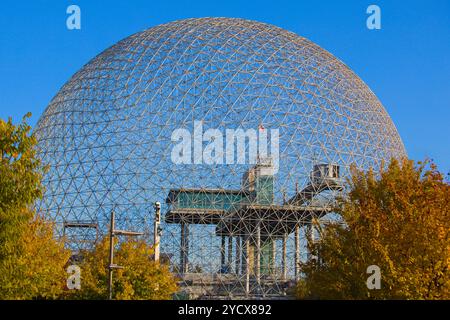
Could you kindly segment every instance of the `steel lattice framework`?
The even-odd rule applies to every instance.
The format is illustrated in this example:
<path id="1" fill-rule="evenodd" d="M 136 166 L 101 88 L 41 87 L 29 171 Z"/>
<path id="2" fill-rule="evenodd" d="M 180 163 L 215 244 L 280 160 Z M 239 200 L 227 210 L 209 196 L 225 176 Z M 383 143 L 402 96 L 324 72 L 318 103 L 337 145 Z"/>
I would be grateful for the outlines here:
<path id="1" fill-rule="evenodd" d="M 375 95 L 346 65 L 312 42 L 295 34 L 267 24 L 233 18 L 203 18 L 182 20 L 154 27 L 126 38 L 97 56 L 72 77 L 53 99 L 38 122 L 36 129 L 42 160 L 51 167 L 44 181 L 47 192 L 37 208 L 56 222 L 60 232 L 66 234 L 71 246 L 89 246 L 106 231 L 111 210 L 115 211 L 118 225 L 124 228 L 144 232 L 149 239 L 153 239 L 153 203 L 160 200 L 163 214 L 161 254 L 170 261 L 172 270 L 180 275 L 182 289 L 192 297 L 269 297 L 283 294 L 291 281 L 301 275 L 297 262 L 308 258 L 305 241 L 312 241 L 315 233 L 313 226 L 331 216 L 331 200 L 344 189 L 343 181 L 352 162 L 361 168 L 378 167 L 381 160 L 405 155 L 403 144 L 389 116 Z M 195 164 L 175 164 L 171 156 L 174 144 L 172 137 L 174 130 L 181 128 L 192 131 L 196 122 L 224 133 L 228 129 L 279 129 L 279 170 L 273 170 L 272 158 L 260 159 L 254 164 Z"/>

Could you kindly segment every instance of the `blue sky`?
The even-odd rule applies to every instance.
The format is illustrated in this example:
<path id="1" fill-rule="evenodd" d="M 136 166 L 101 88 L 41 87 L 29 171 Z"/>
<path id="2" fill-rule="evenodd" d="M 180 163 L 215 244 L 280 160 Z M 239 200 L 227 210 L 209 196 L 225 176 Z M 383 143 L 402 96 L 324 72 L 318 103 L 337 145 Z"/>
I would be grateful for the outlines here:
<path id="1" fill-rule="evenodd" d="M 433 158 L 443 172 L 450 172 L 450 152 L 449 148 L 450 122 L 450 0 L 406 1 L 357 0 L 353 1 L 251 0 L 196 1 L 166 0 L 95 1 L 91 0 L 17 1 L 2 0 L 0 13 L 0 118 L 11 116 L 17 121 L 29 110 L 33 113 L 32 122 L 33 126 L 51 99 L 70 76 L 96 55 L 119 40 L 131 34 L 162 23 L 185 18 L 210 16 L 239 17 L 270 23 L 294 32 L 315 42 L 343 61 L 361 77 L 377 95 L 393 119 L 405 144 L 409 156 L 414 159 Z M 382 10 L 382 30 L 368 30 L 366 26 L 366 8 L 371 4 L 377 4 Z M 76 3 L 81 9 L 82 29 L 70 31 L 66 27 L 66 7 Z"/>

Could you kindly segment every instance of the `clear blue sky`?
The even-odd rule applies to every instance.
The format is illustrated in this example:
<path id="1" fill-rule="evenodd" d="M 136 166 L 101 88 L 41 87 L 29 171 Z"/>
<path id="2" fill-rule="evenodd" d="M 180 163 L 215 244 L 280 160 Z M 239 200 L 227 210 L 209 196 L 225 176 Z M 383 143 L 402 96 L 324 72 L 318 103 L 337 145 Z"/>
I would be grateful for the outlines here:
<path id="1" fill-rule="evenodd" d="M 0 8 L 0 118 L 11 116 L 17 121 L 29 110 L 33 113 L 32 121 L 34 125 L 50 100 L 70 77 L 94 56 L 128 35 L 159 24 L 183 18 L 212 16 L 239 17 L 270 23 L 294 32 L 315 42 L 342 60 L 364 80 L 379 98 L 393 119 L 406 146 L 409 156 L 414 159 L 433 158 L 444 172 L 450 171 L 450 152 L 449 148 L 450 126 L 450 0 L 406 1 L 357 0 L 353 1 L 252 0 L 190 1 L 173 0 L 97 1 L 92 0 L 16 1 L 2 0 Z M 376 4 L 382 9 L 382 30 L 373 31 L 366 29 L 366 8 L 371 4 Z M 71 3 L 80 6 L 82 13 L 82 30 L 69 31 L 66 27 L 66 9 Z"/>

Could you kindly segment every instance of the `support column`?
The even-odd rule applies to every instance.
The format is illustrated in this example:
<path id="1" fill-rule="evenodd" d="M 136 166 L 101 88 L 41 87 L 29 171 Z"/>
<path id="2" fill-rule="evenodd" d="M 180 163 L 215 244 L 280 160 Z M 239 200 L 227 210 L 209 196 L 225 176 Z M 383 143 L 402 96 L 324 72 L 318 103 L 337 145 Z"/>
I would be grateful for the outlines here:
<path id="1" fill-rule="evenodd" d="M 184 272 L 184 266 L 185 248 L 185 237 L 184 233 L 185 231 L 183 222 L 181 222 L 180 225 L 180 254 L 179 271 L 182 275 Z"/>
<path id="2" fill-rule="evenodd" d="M 228 239 L 228 264 L 227 262 L 228 273 L 231 273 L 232 271 L 232 258 L 233 242 L 232 244 L 233 239 L 232 236 L 229 236 Z"/>
<path id="3" fill-rule="evenodd" d="M 271 268 L 271 272 L 270 272 L 274 277 L 276 273 L 276 248 L 277 250 L 276 241 L 275 239 L 272 239 L 272 255 Z"/>
<path id="4" fill-rule="evenodd" d="M 237 236 L 236 238 L 235 259 L 235 273 L 238 274 L 240 273 L 241 249 L 241 236 Z"/>
<path id="5" fill-rule="evenodd" d="M 298 280 L 299 278 L 299 271 L 300 253 L 300 242 L 299 229 L 299 225 L 296 225 L 295 230 L 295 279 Z"/>
<path id="6" fill-rule="evenodd" d="M 315 240 L 314 229 L 313 223 L 311 221 L 311 224 L 308 224 L 307 227 L 306 231 L 307 235 L 307 240 L 308 244 L 313 244 Z M 314 258 L 315 256 L 313 252 L 310 252 L 309 248 L 307 252 L 307 257 L 308 261 Z"/>
<path id="7" fill-rule="evenodd" d="M 180 270 L 182 274 L 187 273 L 188 271 L 188 266 L 189 262 L 188 258 L 189 252 L 189 228 L 187 223 L 181 222 L 181 239 L 180 264 Z"/>
<path id="8" fill-rule="evenodd" d="M 287 238 L 287 234 L 285 234 L 283 235 L 282 244 L 282 279 L 285 280 L 287 279 L 287 267 L 286 260 Z"/>
<path id="9" fill-rule="evenodd" d="M 250 292 L 250 264 L 249 257 L 250 245 L 249 236 L 246 236 L 245 239 L 244 248 L 245 246 L 245 275 L 246 279 L 245 284 L 245 291 L 247 297 Z"/>
<path id="10" fill-rule="evenodd" d="M 255 261 L 255 272 L 256 280 L 259 285 L 260 281 L 260 272 L 261 266 L 260 262 L 261 258 L 261 237 L 260 226 L 258 223 L 256 231 L 256 245 L 255 252 L 256 250 Z"/>
<path id="11" fill-rule="evenodd" d="M 221 246 L 220 250 L 221 256 L 221 261 L 220 272 L 221 274 L 224 270 L 225 264 L 226 263 L 225 258 L 225 237 L 223 234 L 221 237 Z"/>
<path id="12" fill-rule="evenodd" d="M 241 274 L 245 275 L 246 274 L 247 260 L 248 255 L 247 248 L 247 236 L 243 236 L 242 239 L 242 247 L 241 254 L 242 256 L 241 261 L 242 259 L 241 268 Z"/>

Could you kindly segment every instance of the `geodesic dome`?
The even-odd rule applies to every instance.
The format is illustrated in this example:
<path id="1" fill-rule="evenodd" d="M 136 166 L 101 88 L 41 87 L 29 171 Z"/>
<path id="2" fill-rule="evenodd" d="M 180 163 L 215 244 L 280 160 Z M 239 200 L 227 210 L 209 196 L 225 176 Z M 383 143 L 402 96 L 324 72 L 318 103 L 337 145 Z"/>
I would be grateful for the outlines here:
<path id="1" fill-rule="evenodd" d="M 180 275 L 182 289 L 192 297 L 231 297 L 276 296 L 284 293 L 290 282 L 300 276 L 298 262 L 307 258 L 306 241 L 314 238 L 313 225 L 331 213 L 330 202 L 344 188 L 343 181 L 352 162 L 361 168 L 377 167 L 381 160 L 405 155 L 403 144 L 389 116 L 374 94 L 346 65 L 312 42 L 295 34 L 265 23 L 229 18 L 203 18 L 182 20 L 154 27 L 126 38 L 98 55 L 73 76 L 52 100 L 39 121 L 35 132 L 38 138 L 41 158 L 51 167 L 43 182 L 47 190 L 37 208 L 57 223 L 59 232 L 67 236 L 71 246 L 91 246 L 96 237 L 107 232 L 110 212 L 114 209 L 119 227 L 144 232 L 150 243 L 153 238 L 154 202 L 161 201 L 162 223 L 161 254 L 169 261 L 172 271 Z"/>

